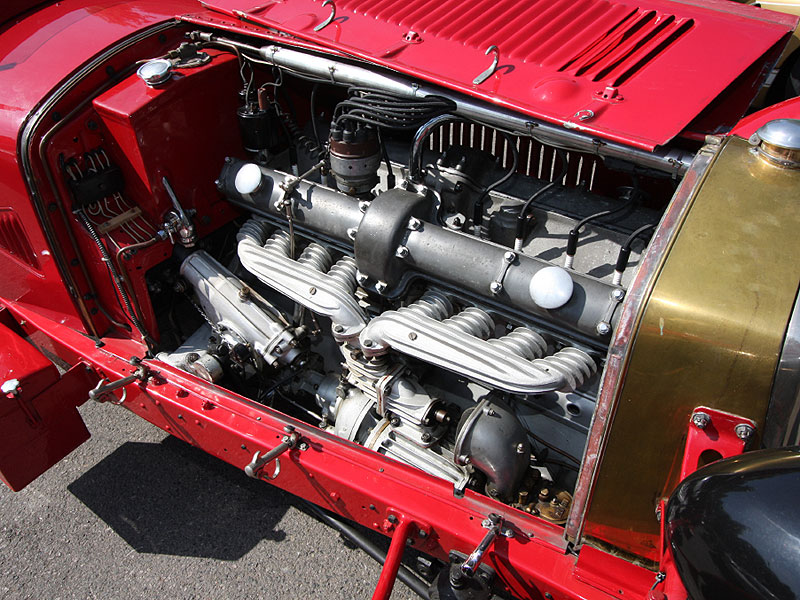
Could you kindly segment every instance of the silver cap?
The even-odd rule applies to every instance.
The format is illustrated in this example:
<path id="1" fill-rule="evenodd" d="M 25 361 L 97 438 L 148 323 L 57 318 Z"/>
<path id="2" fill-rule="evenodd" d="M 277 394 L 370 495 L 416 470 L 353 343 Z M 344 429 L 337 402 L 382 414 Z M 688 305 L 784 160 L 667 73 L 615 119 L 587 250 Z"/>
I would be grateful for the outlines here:
<path id="1" fill-rule="evenodd" d="M 150 87 L 154 87 L 167 81 L 171 77 L 172 64 L 169 60 L 163 59 L 155 59 L 149 61 L 141 66 L 137 71 L 137 75 Z"/>
<path id="2" fill-rule="evenodd" d="M 800 119 L 777 119 L 767 123 L 757 130 L 750 140 L 754 145 L 759 143 L 764 142 L 773 146 L 789 150 L 800 150 Z"/>

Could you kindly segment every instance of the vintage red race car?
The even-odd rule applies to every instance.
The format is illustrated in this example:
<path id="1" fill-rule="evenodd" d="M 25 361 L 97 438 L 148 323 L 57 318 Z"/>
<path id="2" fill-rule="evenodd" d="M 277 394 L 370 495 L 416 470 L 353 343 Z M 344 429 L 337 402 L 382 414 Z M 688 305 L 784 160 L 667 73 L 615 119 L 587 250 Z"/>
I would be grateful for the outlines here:
<path id="1" fill-rule="evenodd" d="M 22 488 L 90 437 L 76 407 L 89 399 L 126 408 L 180 439 L 318 506 L 328 522 L 353 521 L 392 537 L 373 599 L 387 599 L 398 575 L 424 598 L 794 598 L 799 595 L 797 494 L 800 489 L 799 414 L 800 320 L 796 307 L 800 248 L 800 98 L 755 111 L 751 104 L 794 33 L 798 18 L 720 0 L 429 1 L 425 0 L 67 0 L 51 2 L 17 1 L 0 7 L 0 183 L 2 394 L 0 398 L 0 476 L 14 491 Z M 427 582 L 400 564 L 407 544 L 437 559 L 440 575 Z"/>

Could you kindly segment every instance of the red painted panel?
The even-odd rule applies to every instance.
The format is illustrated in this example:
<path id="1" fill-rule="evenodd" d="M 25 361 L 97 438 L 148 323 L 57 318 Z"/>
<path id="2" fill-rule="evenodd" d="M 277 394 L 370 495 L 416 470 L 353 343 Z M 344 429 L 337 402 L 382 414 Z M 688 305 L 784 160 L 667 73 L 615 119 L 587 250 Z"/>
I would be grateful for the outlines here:
<path id="1" fill-rule="evenodd" d="M 292 425 L 308 449 L 295 448 L 282 455 L 280 474 L 270 483 L 385 535 L 384 523 L 390 513 L 401 515 L 401 519 L 431 526 L 424 536 L 411 537 L 414 547 L 445 559 L 449 550 L 471 553 L 486 533 L 480 523 L 490 511 L 500 514 L 515 533 L 513 538 L 499 538 L 484 557 L 516 597 L 535 598 L 601 600 L 614 598 L 599 580 L 586 581 L 576 576 L 576 557 L 565 550 L 563 528 L 468 490 L 462 498 L 454 498 L 452 484 L 332 435 L 201 380 L 158 361 L 144 361 L 159 374 L 146 382 L 129 384 L 124 406 L 162 429 L 241 469 L 250 462 L 255 451 L 263 452 L 280 443 L 286 425 Z M 58 340 L 73 353 L 84 356 L 86 361 L 112 381 L 131 374 L 134 370 L 127 359 L 136 348 L 130 341 L 111 339 L 98 351 L 89 339 L 56 322 L 47 319 L 19 303 L 12 308 L 17 317 Z M 653 573 L 615 558 L 601 563 L 610 580 L 618 580 L 626 598 L 643 598 Z M 588 560 L 582 570 L 585 579 L 592 566 Z"/>
<path id="2" fill-rule="evenodd" d="M 659 0 L 538 0 L 531 2 L 481 0 L 465 3 L 459 0 L 337 0 L 335 21 L 317 33 L 313 29 L 329 15 L 331 6 L 321 7 L 321 0 L 287 0 L 267 2 L 248 0 L 213 0 L 207 4 L 230 16 L 241 10 L 248 20 L 285 30 L 300 37 L 490 101 L 548 121 L 617 141 L 649 149 L 673 139 L 752 64 L 768 60 L 796 26 L 796 18 L 750 7 L 727 8 L 728 3 L 709 0 L 705 6 Z M 494 75 L 478 86 L 472 80 L 489 66 L 492 60 L 483 53 L 492 44 L 499 48 L 499 66 Z M 747 105 L 737 101 L 727 113 L 719 114 L 713 127 L 737 122 Z M 403 41 L 411 30 L 418 35 L 412 44 Z M 579 111 L 592 111 L 587 120 L 576 119 Z"/>
<path id="3" fill-rule="evenodd" d="M 87 398 L 89 378 L 83 365 L 79 365 L 60 377 L 56 367 L 33 346 L 6 326 L 0 323 L 0 383 L 7 383 L 6 393 L 0 394 L 0 479 L 14 491 L 20 490 L 89 438 L 89 433 L 75 407 Z"/>

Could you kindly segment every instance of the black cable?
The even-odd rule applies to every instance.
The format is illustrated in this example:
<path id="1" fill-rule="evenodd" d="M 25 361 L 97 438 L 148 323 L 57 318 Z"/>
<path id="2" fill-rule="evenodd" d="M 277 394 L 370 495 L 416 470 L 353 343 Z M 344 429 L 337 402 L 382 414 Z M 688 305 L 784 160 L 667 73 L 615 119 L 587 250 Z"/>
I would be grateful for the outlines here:
<path id="1" fill-rule="evenodd" d="M 515 236 L 516 240 L 520 240 L 524 239 L 525 221 L 529 209 L 533 202 L 562 181 L 566 177 L 569 166 L 565 151 L 560 148 L 554 148 L 562 163 L 562 169 L 557 177 L 530 196 L 522 207 L 517 218 L 516 232 Z"/>
<path id="2" fill-rule="evenodd" d="M 618 286 L 621 281 L 621 276 L 627 267 L 632 249 L 633 242 L 644 233 L 655 228 L 657 224 L 649 224 L 639 228 L 632 233 L 622 245 L 616 262 L 614 283 Z"/>
<path id="3" fill-rule="evenodd" d="M 509 180 L 517 171 L 519 156 L 513 137 L 508 133 L 501 131 L 512 153 L 512 164 L 508 171 L 499 179 L 485 188 L 477 198 L 474 203 L 473 212 L 473 223 L 476 234 L 479 234 L 479 229 L 483 221 L 483 209 L 485 198 L 494 190 L 498 188 Z"/>
<path id="4" fill-rule="evenodd" d="M 148 345 L 153 343 L 137 316 L 134 310 L 128 294 L 116 269 L 109 253 L 91 222 L 82 209 L 76 212 L 81 219 L 89 234 L 97 246 L 101 254 L 102 259 L 110 273 L 113 282 L 119 293 L 125 308 L 126 316 L 131 322 Z"/>
<path id="5" fill-rule="evenodd" d="M 415 134 L 412 144 L 411 154 L 409 164 L 409 176 L 412 182 L 418 183 L 422 183 L 422 161 L 424 150 L 424 143 L 433 131 L 441 125 L 448 122 L 463 122 L 463 119 L 447 114 L 435 116 L 420 127 Z"/>
<path id="6" fill-rule="evenodd" d="M 378 139 L 387 170 L 387 189 L 393 189 L 396 185 L 396 179 L 394 175 L 384 136 L 380 132 L 378 128 L 377 133 Z"/>
<path id="7" fill-rule="evenodd" d="M 576 255 L 581 228 L 592 221 L 620 213 L 630 208 L 638 199 L 638 191 L 634 190 L 627 201 L 623 205 L 616 208 L 599 212 L 584 218 L 569 232 L 568 236 L 566 254 L 568 260 Z"/>
<path id="8" fill-rule="evenodd" d="M 310 111 L 311 123 L 314 137 L 317 147 L 320 148 L 322 147 L 322 143 L 319 134 L 316 121 L 315 107 L 316 95 L 319 87 L 319 83 L 315 83 L 312 89 L 310 96 Z"/>
<path id="9" fill-rule="evenodd" d="M 382 128 L 405 130 L 415 129 L 433 117 L 453 111 L 456 106 L 454 102 L 445 98 L 434 96 L 411 100 L 361 87 L 352 87 L 348 89 L 349 97 L 337 105 L 333 118 L 333 125 L 338 127 L 344 119 Z"/>
<path id="10" fill-rule="evenodd" d="M 369 540 L 354 528 L 329 514 L 310 502 L 303 501 L 307 508 L 317 518 L 336 530 L 381 565 L 386 562 L 386 555 Z M 428 591 L 429 585 L 407 567 L 401 563 L 398 570 L 397 577 L 410 589 L 420 597 L 429 600 L 430 596 Z"/>

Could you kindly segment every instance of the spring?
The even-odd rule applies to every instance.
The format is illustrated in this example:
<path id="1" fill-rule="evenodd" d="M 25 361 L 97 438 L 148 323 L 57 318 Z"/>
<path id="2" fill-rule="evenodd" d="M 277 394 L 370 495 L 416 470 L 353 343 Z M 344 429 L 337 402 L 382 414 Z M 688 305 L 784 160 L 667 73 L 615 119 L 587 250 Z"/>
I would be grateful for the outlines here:
<path id="1" fill-rule="evenodd" d="M 336 284 L 339 287 L 344 291 L 352 294 L 357 289 L 357 283 L 356 279 L 357 267 L 354 259 L 349 256 L 344 256 L 335 263 L 330 269 L 327 274 Z"/>
<path id="2" fill-rule="evenodd" d="M 287 257 L 289 256 L 291 243 L 288 233 L 281 230 L 278 230 L 268 238 L 264 244 L 265 251 L 270 254 L 279 254 L 280 256 Z"/>
<path id="3" fill-rule="evenodd" d="M 324 149 L 319 147 L 314 140 L 303 134 L 298 125 L 290 115 L 284 113 L 282 116 L 290 136 L 292 142 L 298 149 L 303 151 L 306 155 L 316 162 L 324 159 L 326 153 Z"/>
<path id="4" fill-rule="evenodd" d="M 547 344 L 543 337 L 537 333 L 529 329 L 522 327 L 518 327 L 508 334 L 500 338 L 488 340 L 490 344 L 526 359 L 531 360 L 542 357 L 545 353 L 547 348 Z"/>
<path id="5" fill-rule="evenodd" d="M 268 233 L 267 224 L 263 221 L 255 219 L 249 219 L 240 229 L 237 235 L 237 242 L 248 239 L 254 242 L 260 246 L 264 243 Z"/>
<path id="6" fill-rule="evenodd" d="M 298 264 L 304 264 L 318 271 L 323 272 L 327 271 L 330 267 L 332 263 L 332 259 L 327 249 L 316 243 L 310 243 L 303 251 L 297 259 Z"/>
<path id="7" fill-rule="evenodd" d="M 443 321 L 443 323 L 469 334 L 484 340 L 488 339 L 493 333 L 495 324 L 491 317 L 484 311 L 475 307 L 469 307 L 461 312 Z"/>
<path id="8" fill-rule="evenodd" d="M 415 302 L 406 307 L 400 308 L 397 312 L 409 311 L 437 320 L 441 320 L 446 318 L 453 313 L 453 307 L 451 302 L 445 295 L 438 291 L 432 290 L 428 290 Z"/>
<path id="9" fill-rule="evenodd" d="M 568 383 L 570 389 L 575 389 L 584 383 L 591 375 L 595 373 L 597 367 L 594 361 L 588 354 L 574 347 L 567 347 L 552 355 L 538 361 L 546 369 L 553 370 L 562 375 Z"/>

